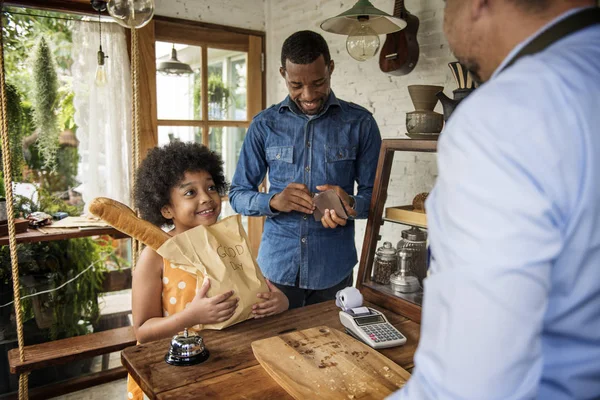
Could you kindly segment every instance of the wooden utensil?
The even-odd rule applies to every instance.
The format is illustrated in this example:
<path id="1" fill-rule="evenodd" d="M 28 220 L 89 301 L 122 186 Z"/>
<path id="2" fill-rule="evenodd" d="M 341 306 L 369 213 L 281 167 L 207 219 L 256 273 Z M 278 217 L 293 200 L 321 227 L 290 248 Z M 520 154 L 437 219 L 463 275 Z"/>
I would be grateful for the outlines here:
<path id="1" fill-rule="evenodd" d="M 344 333 L 326 326 L 321 326 L 252 342 L 252 347 L 255 357 L 272 378 L 295 399 L 382 399 L 402 387 L 411 376 L 408 372 L 375 350 Z"/>

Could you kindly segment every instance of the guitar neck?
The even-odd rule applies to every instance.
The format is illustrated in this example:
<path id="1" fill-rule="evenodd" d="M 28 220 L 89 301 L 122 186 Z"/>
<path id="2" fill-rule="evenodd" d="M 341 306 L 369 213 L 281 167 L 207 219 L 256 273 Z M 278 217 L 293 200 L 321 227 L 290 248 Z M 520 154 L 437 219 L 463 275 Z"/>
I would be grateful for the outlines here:
<path id="1" fill-rule="evenodd" d="M 398 17 L 399 17 L 403 14 L 404 10 L 404 0 L 395 0 L 394 11 L 393 16 Z"/>

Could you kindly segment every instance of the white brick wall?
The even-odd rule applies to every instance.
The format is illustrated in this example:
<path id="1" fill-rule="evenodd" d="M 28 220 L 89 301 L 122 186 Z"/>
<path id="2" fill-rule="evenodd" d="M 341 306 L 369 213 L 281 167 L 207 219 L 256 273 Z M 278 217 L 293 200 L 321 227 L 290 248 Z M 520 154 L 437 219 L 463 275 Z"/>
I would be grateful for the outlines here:
<path id="1" fill-rule="evenodd" d="M 199 21 L 261 31 L 265 31 L 265 19 L 264 8 L 265 0 L 156 0 L 156 15 Z"/>
<path id="2" fill-rule="evenodd" d="M 156 0 L 157 15 L 194 20 L 265 31 L 267 43 L 267 105 L 281 101 L 287 94 L 283 79 L 279 76 L 280 52 L 282 43 L 289 35 L 299 30 L 309 29 L 322 33 L 329 45 L 336 67 L 332 80 L 332 87 L 338 97 L 359 104 L 372 111 L 384 138 L 405 138 L 405 113 L 414 110 L 406 88 L 410 84 L 427 84 L 444 86 L 448 95 L 457 87 L 446 63 L 454 61 L 442 31 L 444 0 L 405 0 L 406 7 L 420 19 L 418 39 L 420 46 L 420 58 L 417 66 L 411 74 L 399 77 L 385 74 L 379 70 L 377 54 L 373 59 L 363 62 L 357 62 L 348 55 L 345 48 L 345 37 L 321 31 L 319 25 L 324 19 L 338 14 L 355 4 L 355 0 L 218 0 Z M 409 204 L 416 193 L 430 190 L 437 174 L 436 158 L 434 154 L 396 153 L 386 206 Z M 395 242 L 400 239 L 400 231 L 403 227 L 387 224 L 382 227 L 382 239 Z M 375 6 L 389 13 L 393 12 L 394 0 L 372 0 Z M 362 246 L 366 221 L 358 221 L 356 243 L 359 253 Z M 441 106 L 438 102 L 436 111 L 441 112 Z M 380 36 L 382 46 L 386 36 Z"/>
<path id="3" fill-rule="evenodd" d="M 406 88 L 410 84 L 428 84 L 445 86 L 448 96 L 456 86 L 449 69 L 447 63 L 455 60 L 450 51 L 442 31 L 444 0 L 405 0 L 406 7 L 420 19 L 418 39 L 420 46 L 420 59 L 413 72 L 405 76 L 393 76 L 381 72 L 378 65 L 378 54 L 372 59 L 361 63 L 351 58 L 345 48 L 346 37 L 322 31 L 318 25 L 325 19 L 338 14 L 355 5 L 355 0 L 303 0 L 267 0 L 265 7 L 267 38 L 267 105 L 277 103 L 287 95 L 285 84 L 278 71 L 280 64 L 280 52 L 283 41 L 295 31 L 309 29 L 321 33 L 327 41 L 336 66 L 332 79 L 332 88 L 338 97 L 364 106 L 373 113 L 384 138 L 405 138 L 405 114 L 414 109 Z M 436 155 L 432 154 L 416 153 L 396 153 L 386 206 L 410 204 L 416 193 L 430 190 L 437 175 Z M 407 228 L 397 225 L 385 224 L 381 231 L 383 240 L 395 243 L 400 239 L 400 231 Z M 366 222 L 360 220 L 357 224 L 356 244 L 359 254 L 362 247 Z M 394 0 L 372 0 L 373 5 L 392 14 Z M 435 111 L 442 112 L 439 102 Z M 380 36 L 382 46 L 386 36 Z"/>

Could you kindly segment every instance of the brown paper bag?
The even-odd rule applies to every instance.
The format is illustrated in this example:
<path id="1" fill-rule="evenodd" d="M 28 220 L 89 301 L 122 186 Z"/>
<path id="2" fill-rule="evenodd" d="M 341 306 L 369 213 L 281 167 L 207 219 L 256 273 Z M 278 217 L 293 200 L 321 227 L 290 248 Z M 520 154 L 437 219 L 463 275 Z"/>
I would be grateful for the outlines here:
<path id="1" fill-rule="evenodd" d="M 257 293 L 270 291 L 255 259 L 251 253 L 247 236 L 242 224 L 240 215 L 234 215 L 223 219 L 210 226 L 199 226 L 177 235 L 166 241 L 157 251 L 159 255 L 168 260 L 175 266 L 197 276 L 197 288 L 201 287 L 205 275 L 210 278 L 211 287 L 208 292 L 209 297 L 220 294 L 229 290 L 234 290 L 234 296 L 240 299 L 234 315 L 228 321 L 203 326 L 202 329 L 221 329 L 253 317 L 252 310 L 252 305 L 263 300 L 257 299 Z"/>

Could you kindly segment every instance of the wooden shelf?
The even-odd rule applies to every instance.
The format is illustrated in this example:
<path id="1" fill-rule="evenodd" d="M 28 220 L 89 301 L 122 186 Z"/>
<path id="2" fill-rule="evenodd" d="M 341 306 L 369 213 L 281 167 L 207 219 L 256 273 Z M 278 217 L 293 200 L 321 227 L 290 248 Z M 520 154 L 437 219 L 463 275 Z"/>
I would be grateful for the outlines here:
<path id="1" fill-rule="evenodd" d="M 38 230 L 30 229 L 23 233 L 17 234 L 17 243 L 31 243 L 47 241 L 52 241 L 103 235 L 109 235 L 115 238 L 126 238 L 128 236 L 117 230 L 111 227 L 107 227 L 103 228 L 81 228 L 68 233 L 44 234 L 37 231 Z M 9 245 L 9 240 L 8 236 L 2 236 L 0 239 L 0 246 Z"/>
<path id="2" fill-rule="evenodd" d="M 376 283 L 372 281 L 367 281 L 362 284 L 390 296 L 396 297 L 420 306 L 422 305 L 423 297 L 423 290 L 419 288 L 419 291 L 412 293 L 400 293 L 393 291 L 390 285 L 385 285 Z"/>
<path id="3" fill-rule="evenodd" d="M 417 227 L 423 229 L 427 229 L 427 226 L 421 225 L 422 224 L 411 223 L 406 221 L 402 221 L 394 219 L 388 218 L 382 218 L 382 221 L 385 222 L 389 222 L 391 223 L 403 225 L 411 227 Z"/>
<path id="4" fill-rule="evenodd" d="M 389 139 L 384 139 L 382 142 L 368 218 L 359 267 L 356 287 L 361 291 L 365 300 L 394 311 L 409 318 L 415 322 L 420 323 L 421 313 L 422 293 L 401 295 L 394 292 L 389 286 L 376 284 L 370 280 L 372 268 L 378 241 L 380 240 L 380 227 L 385 221 L 410 226 L 415 226 L 426 229 L 426 226 L 415 224 L 415 221 L 403 221 L 385 217 L 385 211 L 384 207 L 388 196 L 388 188 L 394 156 L 395 152 L 437 152 L 437 140 Z"/>
<path id="5" fill-rule="evenodd" d="M 427 218 L 425 213 L 421 212 L 417 212 L 413 210 L 412 205 L 408 205 L 404 206 L 387 207 L 385 210 L 385 216 L 381 219 L 389 221 L 411 226 L 415 226 L 423 228 L 427 228 Z"/>

